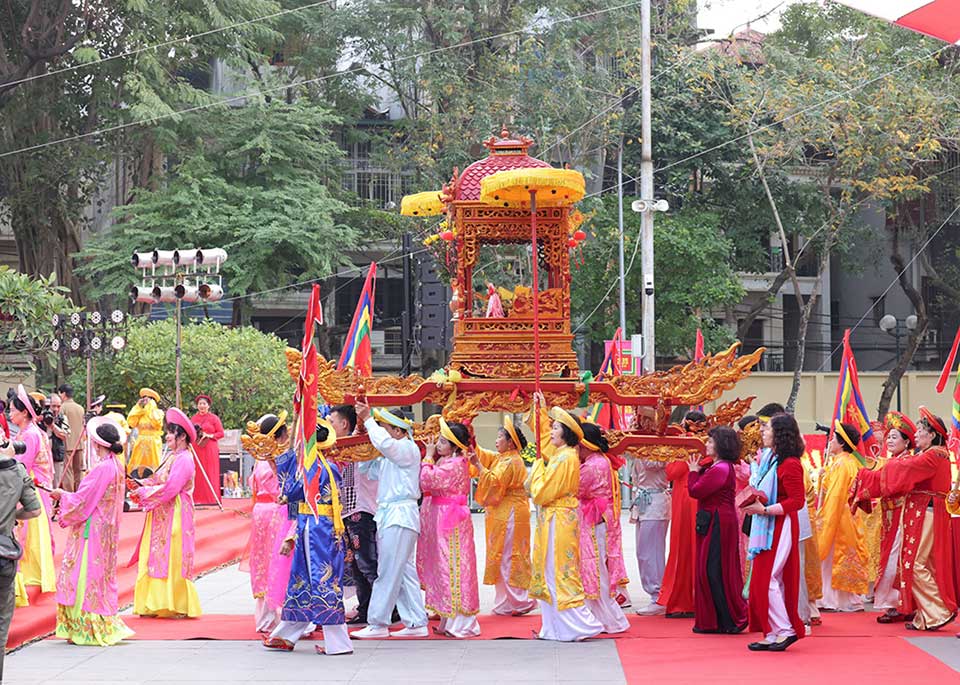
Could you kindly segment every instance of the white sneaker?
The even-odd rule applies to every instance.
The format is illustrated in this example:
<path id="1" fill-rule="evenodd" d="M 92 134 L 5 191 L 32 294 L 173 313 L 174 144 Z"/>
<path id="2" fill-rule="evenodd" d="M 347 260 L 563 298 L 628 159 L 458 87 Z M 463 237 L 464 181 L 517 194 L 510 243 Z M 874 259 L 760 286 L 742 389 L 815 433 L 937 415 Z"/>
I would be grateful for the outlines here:
<path id="1" fill-rule="evenodd" d="M 665 607 L 653 602 L 636 610 L 636 614 L 642 616 L 656 616 L 665 614 Z"/>
<path id="2" fill-rule="evenodd" d="M 419 627 L 405 627 L 399 630 L 390 632 L 390 636 L 397 637 L 412 637 L 417 638 L 428 637 L 428 630 L 426 626 L 421 626 Z"/>
<path id="3" fill-rule="evenodd" d="M 350 633 L 351 638 L 356 639 L 382 639 L 389 638 L 391 634 L 387 627 L 383 626 L 377 626 L 369 625 L 364 628 L 354 631 Z"/>

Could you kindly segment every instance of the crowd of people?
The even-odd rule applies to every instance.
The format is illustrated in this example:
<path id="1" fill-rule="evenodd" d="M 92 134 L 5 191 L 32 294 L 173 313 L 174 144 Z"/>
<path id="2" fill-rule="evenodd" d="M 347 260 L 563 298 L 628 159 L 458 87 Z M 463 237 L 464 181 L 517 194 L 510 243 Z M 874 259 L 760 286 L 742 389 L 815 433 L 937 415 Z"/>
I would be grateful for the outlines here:
<path id="1" fill-rule="evenodd" d="M 860 431 L 837 420 L 822 464 L 810 457 L 796 420 L 775 403 L 731 426 L 710 425 L 704 413 L 690 410 L 675 431 L 704 439 L 704 455 L 663 460 L 633 458 L 627 470 L 600 427 L 561 407 L 549 408 L 538 393 L 526 421 L 539 455 L 528 468 L 521 455 L 529 448 L 525 429 L 506 416 L 491 450 L 478 445 L 469 425 L 439 419 L 439 436 L 420 447 L 413 439 L 413 423 L 401 410 L 373 409 L 363 403 L 334 406 L 318 425 L 310 461 L 316 464 L 316 482 L 306 483 L 284 412 L 262 416 L 254 429 L 271 447 L 250 474 L 253 508 L 250 542 L 241 567 L 250 572 L 256 626 L 267 649 L 291 652 L 302 637 L 321 627 L 324 654 L 349 654 L 352 638 L 427 637 L 430 617 L 438 619 L 434 632 L 456 639 L 481 636 L 479 582 L 495 586 L 494 614 L 518 617 L 540 609 L 540 640 L 574 641 L 627 631 L 628 579 L 622 545 L 621 510 L 629 508 L 641 586 L 651 600 L 636 613 L 693 619 L 694 633 L 761 632 L 751 651 L 784 651 L 822 621 L 821 611 L 860 612 L 869 598 L 881 623 L 904 622 L 909 630 L 938 630 L 955 619 L 958 576 L 949 512 L 959 510 L 944 421 L 922 407 L 918 422 L 894 411 L 884 420 L 886 456 L 862 455 Z M 18 570 L 8 578 L 11 601 L 26 603 L 29 585 L 57 595 L 57 635 L 77 644 L 111 645 L 132 634 L 117 613 L 118 535 L 125 498 L 146 512 L 142 538 L 130 565 L 137 563 L 134 614 L 163 618 L 199 616 L 202 609 L 192 579 L 195 504 L 200 496 L 216 501 L 219 493 L 198 481 L 223 429 L 203 395 L 192 419 L 175 406 L 161 412 L 157 393 L 146 387 L 129 415 L 92 415 L 75 428 L 68 399 L 58 409 L 60 432 L 48 430 L 42 401 L 20 387 L 9 401 L 10 430 L 4 430 L 0 482 L 20 505 L 0 520 L 0 552 L 8 560 L 4 538 L 21 518 L 11 547 L 23 547 Z M 370 461 L 337 463 L 323 456 L 336 440 L 365 431 L 378 456 Z M 484 512 L 486 561 L 480 576 L 469 505 L 472 494 Z M 69 531 L 60 569 L 54 568 L 53 523 Z M 52 435 L 63 441 L 64 468 L 57 474 Z M 629 502 L 621 502 L 620 470 L 630 471 Z M 73 473 L 73 450 L 83 452 L 79 473 Z M 358 605 L 348 615 L 343 601 L 354 593 Z M 131 427 L 137 430 L 136 444 L 127 445 Z M 0 568 L 0 592 L 8 575 Z M 10 626 L 6 610 L 0 628 Z"/>

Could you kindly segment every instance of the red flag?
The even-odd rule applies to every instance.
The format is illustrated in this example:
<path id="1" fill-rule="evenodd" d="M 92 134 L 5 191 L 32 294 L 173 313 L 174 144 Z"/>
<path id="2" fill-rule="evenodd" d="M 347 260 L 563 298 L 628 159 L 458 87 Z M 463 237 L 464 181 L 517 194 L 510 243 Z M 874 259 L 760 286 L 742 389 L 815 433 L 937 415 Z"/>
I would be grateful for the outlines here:
<path id="1" fill-rule="evenodd" d="M 625 425 L 620 408 L 613 404 L 597 402 L 592 406 L 587 415 L 588 420 L 606 429 L 620 429 Z M 622 330 L 618 326 L 608 348 L 596 379 L 598 381 L 610 376 L 621 374 L 620 361 L 622 350 Z"/>
<path id="2" fill-rule="evenodd" d="M 318 363 L 317 352 L 314 342 L 314 324 L 322 324 L 322 308 L 320 300 L 320 286 L 314 283 L 308 307 L 301 350 L 302 354 L 301 365 L 294 400 L 294 407 L 299 417 L 297 432 L 295 439 L 295 449 L 298 461 L 298 469 L 303 479 L 305 500 L 316 518 L 318 516 L 317 503 L 320 479 L 319 465 L 315 450 L 318 407 Z"/>
<path id="3" fill-rule="evenodd" d="M 960 342 L 960 327 L 958 327 L 952 346 L 938 381 L 936 388 L 938 394 L 943 392 L 950 375 L 951 375 Z"/>
<path id="4" fill-rule="evenodd" d="M 696 338 L 694 354 L 694 361 L 698 362 L 703 359 L 705 355 L 704 348 L 704 341 L 702 333 L 702 329 L 698 328 L 696 334 Z"/>

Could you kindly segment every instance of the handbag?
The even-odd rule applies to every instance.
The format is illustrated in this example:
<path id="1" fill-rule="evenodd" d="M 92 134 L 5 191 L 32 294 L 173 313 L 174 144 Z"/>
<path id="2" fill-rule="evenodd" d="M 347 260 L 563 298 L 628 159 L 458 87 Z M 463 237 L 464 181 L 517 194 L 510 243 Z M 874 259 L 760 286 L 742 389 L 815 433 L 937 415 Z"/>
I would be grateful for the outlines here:
<path id="1" fill-rule="evenodd" d="M 0 559 L 5 559 L 11 561 L 16 561 L 20 560 L 23 554 L 23 549 L 18 540 L 10 535 L 4 534 L 0 534 Z"/>
<path id="2" fill-rule="evenodd" d="M 766 494 L 752 485 L 748 485 L 735 495 L 735 504 L 737 508 L 745 508 L 754 502 L 758 501 L 765 505 L 768 499 Z"/>
<path id="3" fill-rule="evenodd" d="M 712 512 L 706 511 L 697 511 L 695 518 L 695 530 L 697 535 L 704 536 L 708 533 L 713 516 Z"/>

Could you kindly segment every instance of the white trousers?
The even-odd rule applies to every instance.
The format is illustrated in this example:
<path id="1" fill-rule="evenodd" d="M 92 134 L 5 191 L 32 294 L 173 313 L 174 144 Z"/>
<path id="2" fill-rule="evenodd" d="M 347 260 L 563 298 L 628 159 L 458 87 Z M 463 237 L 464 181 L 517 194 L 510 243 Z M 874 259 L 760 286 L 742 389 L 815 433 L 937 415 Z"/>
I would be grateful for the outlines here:
<path id="1" fill-rule="evenodd" d="M 276 627 L 280 620 L 280 608 L 270 608 L 265 598 L 255 598 L 255 606 L 254 615 L 257 632 L 270 632 Z"/>
<path id="2" fill-rule="evenodd" d="M 606 547 L 606 524 L 602 522 L 595 526 L 594 531 L 599 557 L 599 599 L 586 599 L 586 606 L 593 615 L 603 626 L 603 632 L 610 634 L 621 633 L 627 631 L 630 625 L 616 599 L 609 594 L 609 575 L 606 565 L 607 552 Z"/>
<path id="3" fill-rule="evenodd" d="M 898 609 L 900 598 L 899 590 L 896 586 L 896 580 L 902 544 L 903 534 L 902 527 L 898 525 L 890 555 L 885 566 L 882 570 L 881 575 L 876 584 L 874 596 L 874 609 Z"/>
<path id="4" fill-rule="evenodd" d="M 635 525 L 636 554 L 642 589 L 650 596 L 650 603 L 656 602 L 660 592 L 665 569 L 666 555 L 666 541 L 669 524 L 669 520 L 640 520 Z"/>
<path id="5" fill-rule="evenodd" d="M 481 633 L 480 626 L 476 615 L 472 616 L 467 616 L 458 614 L 452 618 L 441 618 L 438 630 L 442 633 L 447 633 L 454 637 L 459 638 L 478 637 Z"/>
<path id="6" fill-rule="evenodd" d="M 495 596 L 493 613 L 501 615 L 512 615 L 516 613 L 525 613 L 536 607 L 536 602 L 529 598 L 527 589 L 514 587 L 508 584 L 512 562 L 511 558 L 514 534 L 514 512 L 511 512 L 507 524 L 503 549 L 499 570 L 499 577 L 495 585 Z"/>
<path id="7" fill-rule="evenodd" d="M 832 570 L 834 554 L 834 550 L 832 547 L 827 558 L 823 560 L 821 567 L 822 581 L 822 597 L 818 604 L 820 608 L 830 609 L 842 612 L 855 612 L 863 610 L 863 599 L 861 595 L 834 589 L 832 585 Z"/>
<path id="8" fill-rule="evenodd" d="M 378 576 L 373 586 L 368 611 L 368 626 L 385 627 L 390 625 L 394 605 L 398 610 L 403 624 L 409 628 L 427 626 L 427 617 L 415 564 L 415 553 L 418 536 L 416 531 L 398 526 L 385 526 L 377 529 L 378 561 L 377 570 Z"/>
<path id="9" fill-rule="evenodd" d="M 784 569 L 792 548 L 792 522 L 789 516 L 785 516 L 781 533 L 775 555 L 768 591 L 769 604 L 768 615 L 772 631 L 766 635 L 766 641 L 771 642 L 796 634 L 790 621 L 785 604 L 783 576 Z"/>
<path id="10" fill-rule="evenodd" d="M 556 608 L 557 599 L 554 554 L 555 532 L 555 519 L 551 519 L 549 526 L 545 570 L 545 582 L 550 593 L 551 601 L 538 600 L 542 617 L 542 626 L 538 636 L 540 639 L 570 642 L 581 641 L 599 634 L 603 631 L 604 627 L 585 606 L 581 606 L 562 610 Z"/>
<path id="11" fill-rule="evenodd" d="M 345 624 L 322 626 L 324 646 L 325 653 L 329 655 L 351 653 L 353 649 Z M 295 644 L 302 636 L 310 631 L 312 624 L 309 622 L 281 621 L 271 633 L 270 638 L 279 638 Z"/>

